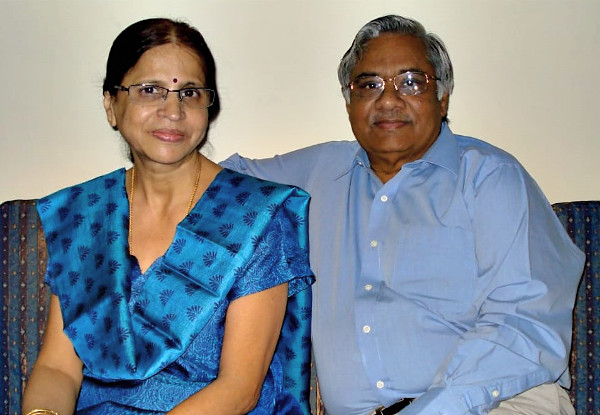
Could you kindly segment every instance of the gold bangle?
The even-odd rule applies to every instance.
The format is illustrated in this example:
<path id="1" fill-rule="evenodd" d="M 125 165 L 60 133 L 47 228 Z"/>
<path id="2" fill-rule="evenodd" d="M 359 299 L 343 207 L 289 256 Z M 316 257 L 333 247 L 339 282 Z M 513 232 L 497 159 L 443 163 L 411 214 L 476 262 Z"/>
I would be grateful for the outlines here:
<path id="1" fill-rule="evenodd" d="M 59 413 L 55 411 L 47 409 L 34 409 L 30 411 L 25 415 L 59 415 Z"/>

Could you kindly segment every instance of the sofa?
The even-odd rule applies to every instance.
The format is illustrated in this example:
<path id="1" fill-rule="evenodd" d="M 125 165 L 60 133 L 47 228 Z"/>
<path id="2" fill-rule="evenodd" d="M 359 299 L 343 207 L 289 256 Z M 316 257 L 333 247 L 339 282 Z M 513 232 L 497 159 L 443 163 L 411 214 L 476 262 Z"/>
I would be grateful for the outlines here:
<path id="1" fill-rule="evenodd" d="M 45 242 L 33 200 L 14 200 L 0 204 L 0 279 L 0 297 L 2 304 L 0 311 L 0 349 L 2 356 L 0 371 L 0 413 L 14 415 L 20 414 L 21 395 L 32 366 L 35 361 L 45 326 L 49 296 L 49 292 L 43 281 L 46 262 Z M 557 203 L 553 205 L 554 211 L 572 239 L 586 254 L 587 261 L 578 291 L 573 318 L 573 336 L 570 366 L 572 385 L 569 392 L 578 415 L 600 414 L 600 307 L 600 201 Z M 315 379 L 314 370 L 312 375 L 313 391 L 311 400 L 315 413 L 322 413 Z"/>

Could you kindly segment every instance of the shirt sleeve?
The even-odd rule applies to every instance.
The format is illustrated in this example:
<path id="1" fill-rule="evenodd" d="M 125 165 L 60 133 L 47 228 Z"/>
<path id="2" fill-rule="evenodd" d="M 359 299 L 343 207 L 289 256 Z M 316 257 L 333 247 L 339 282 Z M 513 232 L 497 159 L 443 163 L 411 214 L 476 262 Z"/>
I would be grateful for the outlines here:
<path id="1" fill-rule="evenodd" d="M 478 292 L 482 293 L 474 305 L 478 307 L 476 321 L 463 335 L 457 347 L 450 352 L 444 364 L 437 373 L 430 389 L 401 412 L 408 415 L 424 414 L 433 415 L 485 414 L 501 402 L 540 384 L 556 382 L 559 378 L 564 386 L 569 386 L 567 366 L 570 348 L 574 301 L 585 258 L 583 254 L 571 241 L 541 191 L 531 177 L 517 164 L 503 164 L 488 172 L 480 171 L 473 185 L 465 189 L 465 200 L 471 215 L 475 238 L 475 247 L 478 264 Z"/>
<path id="2" fill-rule="evenodd" d="M 236 153 L 219 163 L 222 166 L 241 173 L 246 174 L 263 179 L 299 187 L 305 189 L 312 171 L 310 165 L 315 158 L 319 157 L 319 153 L 311 148 L 299 150 L 270 158 L 260 159 L 251 159 L 243 157 Z"/>

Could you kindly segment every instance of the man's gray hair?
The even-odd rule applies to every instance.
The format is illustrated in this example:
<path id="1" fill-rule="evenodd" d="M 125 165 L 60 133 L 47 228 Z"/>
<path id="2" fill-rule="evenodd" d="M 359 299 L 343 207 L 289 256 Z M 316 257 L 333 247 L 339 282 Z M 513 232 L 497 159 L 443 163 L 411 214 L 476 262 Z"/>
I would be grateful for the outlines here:
<path id="1" fill-rule="evenodd" d="M 453 70 L 450 58 L 443 42 L 437 35 L 427 32 L 421 23 L 411 19 L 395 15 L 389 15 L 372 20 L 361 28 L 357 34 L 350 48 L 343 56 L 338 68 L 338 77 L 346 103 L 350 101 L 350 93 L 349 86 L 351 73 L 363 54 L 367 43 L 372 39 L 377 37 L 384 33 L 389 33 L 413 36 L 422 40 L 425 45 L 429 62 L 434 68 L 435 72 L 438 101 L 445 94 L 451 95 L 454 85 Z"/>

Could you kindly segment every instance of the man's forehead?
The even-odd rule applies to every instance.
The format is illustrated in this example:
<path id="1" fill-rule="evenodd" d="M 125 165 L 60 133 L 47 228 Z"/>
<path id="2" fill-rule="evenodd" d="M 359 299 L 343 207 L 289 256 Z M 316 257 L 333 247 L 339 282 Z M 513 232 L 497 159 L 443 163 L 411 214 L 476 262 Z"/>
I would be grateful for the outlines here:
<path id="1" fill-rule="evenodd" d="M 413 35 L 391 32 L 385 32 L 365 42 L 362 48 L 362 52 L 358 59 L 361 60 L 364 55 L 379 49 L 390 50 L 392 44 L 400 44 L 404 47 L 409 48 L 415 51 L 425 52 L 426 48 L 424 40 Z"/>
<path id="2" fill-rule="evenodd" d="M 427 52 L 423 40 L 414 36 L 396 33 L 384 33 L 379 36 L 368 41 L 365 45 L 362 52 L 358 57 L 356 64 L 352 72 L 354 76 L 361 74 L 377 74 L 377 70 L 406 71 L 427 71 L 433 68 L 427 56 Z"/>

